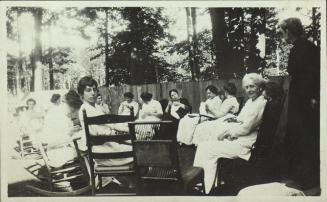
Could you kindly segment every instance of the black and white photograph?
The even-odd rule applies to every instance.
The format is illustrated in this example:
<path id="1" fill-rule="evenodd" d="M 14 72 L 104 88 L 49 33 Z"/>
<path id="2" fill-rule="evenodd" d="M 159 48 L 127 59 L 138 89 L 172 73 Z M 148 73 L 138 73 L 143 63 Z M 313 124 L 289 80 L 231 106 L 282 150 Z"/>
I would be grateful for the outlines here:
<path id="1" fill-rule="evenodd" d="M 45 200 L 56 197 L 80 197 L 83 201 L 99 196 L 106 200 L 111 200 L 118 196 L 141 200 L 135 196 L 153 197 L 182 196 L 202 200 L 219 200 L 223 197 L 248 198 L 263 197 L 267 198 L 280 197 L 297 200 L 311 197 L 322 200 L 326 193 L 326 83 L 326 1 L 285 1 L 100 1 L 1 1 L 1 63 L 3 86 L 3 103 L 1 107 L 1 199 L 12 201 L 43 196 Z"/>

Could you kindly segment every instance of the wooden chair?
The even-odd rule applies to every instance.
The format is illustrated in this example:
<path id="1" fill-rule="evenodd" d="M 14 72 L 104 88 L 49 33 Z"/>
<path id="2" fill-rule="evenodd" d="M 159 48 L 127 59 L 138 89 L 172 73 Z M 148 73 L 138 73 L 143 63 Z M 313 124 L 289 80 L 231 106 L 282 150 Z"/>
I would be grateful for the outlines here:
<path id="1" fill-rule="evenodd" d="M 262 121 L 256 141 L 254 145 L 251 150 L 251 155 L 249 161 L 239 158 L 234 159 L 222 158 L 218 158 L 217 171 L 217 178 L 216 178 L 218 187 L 222 189 L 222 186 L 229 186 L 233 187 L 237 191 L 247 186 L 279 180 L 281 176 L 280 164 L 274 158 L 272 149 L 275 135 L 281 114 L 282 109 L 282 105 L 274 105 L 268 102 L 267 103 L 263 115 Z M 284 103 L 286 95 L 285 92 L 281 103 Z"/>
<path id="2" fill-rule="evenodd" d="M 29 135 L 22 133 L 18 141 L 19 147 L 19 151 L 22 158 L 26 158 L 24 157 L 34 155 L 38 156 L 40 153 L 40 151 L 36 148 L 33 145 L 33 143 Z"/>
<path id="3" fill-rule="evenodd" d="M 157 121 L 155 122 L 135 122 L 129 123 L 130 132 L 134 138 L 133 147 L 137 180 L 137 195 L 157 195 L 172 194 L 179 195 L 192 194 L 193 189 L 199 182 L 202 186 L 199 189 L 204 189 L 203 178 L 203 169 L 201 168 L 180 166 L 177 144 L 175 140 L 163 140 L 160 138 L 165 138 L 165 134 L 159 134 L 164 131 L 160 130 L 160 126 L 172 124 L 172 121 Z"/>
<path id="4" fill-rule="evenodd" d="M 137 191 L 138 195 L 181 195 L 192 194 L 193 189 L 198 183 L 202 184 L 201 188 L 204 188 L 203 179 L 204 173 L 202 168 L 194 167 L 190 167 L 184 171 L 180 169 L 178 153 L 176 143 L 172 140 L 135 140 L 133 143 L 133 149 L 135 156 L 135 166 L 137 177 Z"/>
<path id="5" fill-rule="evenodd" d="M 44 183 L 46 185 L 43 187 L 37 187 L 28 185 L 25 187 L 27 190 L 35 192 L 41 195 L 48 196 L 73 196 L 82 194 L 90 190 L 89 181 L 89 176 L 86 167 L 85 162 L 79 150 L 77 142 L 80 138 L 76 138 L 71 140 L 66 141 L 59 144 L 48 146 L 43 145 L 38 148 L 40 152 L 44 163 L 43 165 L 38 161 L 34 164 L 25 168 L 28 171 Z M 49 162 L 48 152 L 54 149 L 58 149 L 66 147 L 72 144 L 77 154 L 77 157 L 67 162 L 63 166 L 57 167 L 52 167 Z M 69 182 L 71 186 L 71 190 L 59 191 L 56 185 L 61 182 Z"/>
<path id="6" fill-rule="evenodd" d="M 161 130 L 162 126 L 168 126 L 174 122 L 170 121 L 135 121 L 137 122 L 132 122 L 128 123 L 129 127 L 129 130 L 133 138 L 134 138 L 137 140 L 146 140 L 161 139 L 165 139 L 166 134 L 163 134 L 167 131 Z"/>
<path id="7" fill-rule="evenodd" d="M 118 115 L 114 115 L 110 114 L 93 117 L 88 117 L 85 110 L 83 110 L 84 126 L 86 135 L 86 139 L 88 150 L 88 155 L 90 168 L 92 195 L 103 195 L 106 193 L 100 193 L 97 189 L 95 180 L 97 176 L 98 177 L 100 189 L 102 188 L 102 177 L 109 176 L 134 176 L 135 173 L 133 164 L 131 164 L 120 166 L 101 166 L 95 164 L 95 160 L 107 159 L 105 160 L 114 159 L 133 158 L 133 151 L 116 152 L 109 152 L 103 153 L 93 151 L 93 147 L 96 146 L 103 145 L 104 143 L 113 142 L 121 144 L 127 144 L 132 145 L 131 140 L 134 138 L 128 133 L 119 133 L 115 135 L 106 135 L 102 134 L 94 135 L 90 134 L 90 126 L 95 125 L 111 124 L 120 123 L 126 123 L 134 120 L 133 116 Z M 105 195 L 124 195 L 135 194 L 135 193 L 108 193 Z"/>

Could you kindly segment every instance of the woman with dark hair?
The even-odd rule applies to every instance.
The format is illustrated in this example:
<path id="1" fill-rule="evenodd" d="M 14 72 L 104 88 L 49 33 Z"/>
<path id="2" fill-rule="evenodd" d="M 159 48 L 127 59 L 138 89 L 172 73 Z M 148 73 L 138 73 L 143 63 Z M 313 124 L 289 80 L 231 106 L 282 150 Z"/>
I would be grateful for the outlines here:
<path id="1" fill-rule="evenodd" d="M 213 115 L 214 119 L 218 119 L 229 114 L 235 114 L 238 112 L 239 108 L 239 104 L 235 96 L 236 94 L 236 87 L 234 83 L 228 83 L 223 86 L 224 91 L 224 95 L 225 99 L 224 100 L 220 106 L 219 110 L 213 112 Z M 208 122 L 203 122 L 197 125 L 196 129 L 194 131 L 193 140 L 191 140 L 193 143 L 198 141 L 198 139 L 200 139 L 205 136 L 201 134 L 200 134 L 203 129 L 211 128 L 211 127 L 213 123 L 212 121 L 206 121 Z"/>
<path id="2" fill-rule="evenodd" d="M 132 111 L 135 117 L 137 117 L 139 112 L 139 103 L 133 100 L 134 96 L 131 92 L 127 92 L 125 93 L 124 94 L 124 100 L 120 105 L 118 110 L 118 114 L 121 115 L 130 115 Z"/>
<path id="3" fill-rule="evenodd" d="M 169 101 L 167 106 L 165 110 L 164 118 L 163 119 L 176 121 L 182 118 L 188 113 L 191 111 L 191 107 L 187 99 L 186 98 L 182 98 L 180 97 L 178 91 L 175 89 L 173 89 L 169 91 L 169 93 L 170 101 Z"/>
<path id="4" fill-rule="evenodd" d="M 78 84 L 78 92 L 82 99 L 83 103 L 79 111 L 79 118 L 82 124 L 82 127 L 84 127 L 83 110 L 85 109 L 88 117 L 100 116 L 104 114 L 103 112 L 98 110 L 95 106 L 96 98 L 98 94 L 97 83 L 93 78 L 89 76 L 84 76 L 86 77 L 81 78 Z M 117 131 L 124 131 L 124 132 L 128 131 L 128 126 L 124 127 L 123 125 L 117 124 L 107 124 L 103 125 L 92 125 L 89 127 L 91 135 L 99 135 L 97 134 L 106 135 L 115 135 Z M 105 142 L 101 145 L 93 146 L 94 151 L 97 152 L 105 151 L 106 152 L 111 151 L 115 152 L 116 151 L 131 151 L 132 147 L 129 145 L 112 142 Z M 109 166 L 124 165 L 131 163 L 134 160 L 131 158 L 126 158 L 122 159 L 98 159 L 94 162 L 99 165 Z"/>
<path id="5" fill-rule="evenodd" d="M 225 99 L 223 101 L 219 111 L 215 116 L 217 118 L 219 118 L 228 114 L 228 113 L 235 114 L 238 112 L 239 108 L 239 104 L 235 96 L 237 91 L 235 84 L 230 82 L 226 84 L 225 84 L 223 88 L 224 90 L 224 95 Z"/>
<path id="6" fill-rule="evenodd" d="M 64 98 L 64 102 L 60 106 L 52 108 L 46 115 L 44 121 L 44 126 L 42 131 L 42 135 L 38 144 L 39 148 L 45 144 L 52 149 L 47 150 L 48 164 L 52 167 L 56 168 L 61 166 L 77 157 L 77 154 L 74 146 L 69 143 L 63 145 L 63 143 L 68 142 L 74 137 L 84 137 L 80 126 L 74 125 L 73 121 L 71 118 L 73 113 L 77 112 L 82 104 L 82 102 L 78 94 L 74 90 L 70 90 L 65 94 Z M 71 190 L 72 188 L 69 181 L 62 182 L 55 183 L 55 187 L 67 190 Z M 82 141 L 79 141 L 79 145 L 81 150 L 87 150 L 83 147 Z"/>
<path id="7" fill-rule="evenodd" d="M 97 116 L 104 115 L 104 113 L 95 107 L 96 100 L 98 93 L 98 84 L 93 78 L 89 76 L 84 76 L 86 77 L 81 78 L 78 84 L 78 93 L 82 99 L 83 103 L 79 111 L 79 117 L 82 127 L 84 128 L 83 110 L 87 110 L 86 111 L 88 117 L 93 117 Z M 97 134 L 106 135 L 116 135 L 116 131 L 120 131 L 127 132 L 129 131 L 127 124 L 123 123 L 117 123 L 117 124 L 89 125 L 89 131 L 91 135 L 99 135 Z M 114 142 L 104 142 L 103 144 L 94 146 L 91 148 L 96 152 L 100 153 L 103 152 L 117 152 L 132 151 L 132 146 L 127 144 L 122 144 Z M 95 159 L 95 164 L 105 166 L 121 166 L 128 165 L 133 162 L 133 158 L 120 158 L 116 159 Z M 102 185 L 106 184 L 112 181 L 112 177 L 103 178 Z M 85 133 L 83 131 L 84 135 L 85 137 Z"/>
<path id="8" fill-rule="evenodd" d="M 178 129 L 177 134 L 177 141 L 188 145 L 192 144 L 193 135 L 196 127 L 199 124 L 200 118 L 198 114 L 189 114 L 180 120 Z M 215 117 L 215 114 L 219 113 L 222 101 L 218 95 L 218 90 L 215 86 L 211 85 L 209 85 L 205 90 L 207 95 L 207 99 L 205 102 L 201 102 L 200 104 L 199 111 L 201 115 L 207 115 L 205 116 Z M 205 118 L 201 118 L 201 122 L 205 120 Z"/>
<path id="9" fill-rule="evenodd" d="M 279 31 L 282 37 L 288 44 L 294 45 L 290 50 L 287 69 L 290 77 L 289 91 L 288 96 L 288 102 L 286 136 L 287 153 L 289 160 L 289 172 L 292 179 L 301 186 L 308 188 L 320 184 L 320 134 L 319 136 L 320 122 L 319 118 L 320 111 L 319 107 L 320 95 L 320 48 L 310 41 L 305 36 L 305 29 L 300 19 L 292 17 L 284 20 L 279 23 Z"/>
<path id="10" fill-rule="evenodd" d="M 68 140 L 74 135 L 75 135 L 81 131 L 81 127 L 74 125 L 71 118 L 73 113 L 79 110 L 82 103 L 78 94 L 75 91 L 71 90 L 65 95 L 65 102 L 61 105 L 49 111 L 45 117 L 44 121 L 44 125 L 41 138 L 41 143 L 46 143 L 50 146 L 59 144 Z M 63 147 L 49 151 L 47 154 L 49 158 L 49 164 L 54 167 L 59 167 L 75 157 L 76 153 L 74 148 L 67 145 L 67 147 Z"/>
<path id="11" fill-rule="evenodd" d="M 61 99 L 60 101 L 61 95 L 59 94 L 53 94 L 50 100 L 52 104 L 53 103 L 55 105 L 60 105 L 61 101 Z"/>
<path id="12" fill-rule="evenodd" d="M 99 93 L 97 96 L 96 102 L 95 105 L 96 108 L 101 111 L 105 114 L 109 114 L 110 110 L 109 112 L 109 108 L 107 104 L 103 102 L 102 95 Z"/>
<path id="13" fill-rule="evenodd" d="M 169 93 L 170 101 L 169 101 L 164 113 L 163 120 L 170 120 L 174 122 L 170 125 L 163 125 L 161 129 L 163 131 L 165 131 L 161 133 L 166 135 L 165 139 L 176 139 L 176 136 L 180 119 L 184 117 L 187 114 L 191 112 L 191 107 L 187 99 L 183 98 L 180 97 L 178 92 L 177 89 L 173 89 L 169 91 Z"/>
<path id="14" fill-rule="evenodd" d="M 139 113 L 139 119 L 137 120 L 151 120 L 156 121 L 160 120 L 163 114 L 162 108 L 160 102 L 156 101 L 157 100 L 152 99 L 152 94 L 147 92 L 143 92 L 140 96 L 143 102 L 142 107 Z"/>

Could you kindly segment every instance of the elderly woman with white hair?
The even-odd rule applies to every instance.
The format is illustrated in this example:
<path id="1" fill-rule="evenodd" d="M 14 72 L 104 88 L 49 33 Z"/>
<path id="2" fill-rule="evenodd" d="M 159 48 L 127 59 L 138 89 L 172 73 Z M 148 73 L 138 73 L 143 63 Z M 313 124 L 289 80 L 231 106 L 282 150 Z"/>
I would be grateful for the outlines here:
<path id="1" fill-rule="evenodd" d="M 259 74 L 253 73 L 245 75 L 242 81 L 243 88 L 249 98 L 238 116 L 230 115 L 225 116 L 217 120 L 209 122 L 212 126 L 208 127 L 208 126 L 198 129 L 206 138 L 199 139 L 195 140 L 198 145 L 193 166 L 204 168 L 204 172 L 205 192 L 208 194 L 211 190 L 214 183 L 217 166 L 217 160 L 222 157 L 231 159 L 239 157 L 248 160 L 250 156 L 250 149 L 256 140 L 259 126 L 261 121 L 266 102 L 265 98 L 262 95 L 264 80 Z"/>

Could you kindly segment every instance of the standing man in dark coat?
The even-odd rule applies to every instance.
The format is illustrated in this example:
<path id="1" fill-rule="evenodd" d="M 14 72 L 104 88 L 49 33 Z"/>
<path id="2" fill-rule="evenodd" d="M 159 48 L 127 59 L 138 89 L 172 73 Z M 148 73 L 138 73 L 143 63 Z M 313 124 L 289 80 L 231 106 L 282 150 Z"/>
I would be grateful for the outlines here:
<path id="1" fill-rule="evenodd" d="M 319 122 L 320 80 L 320 49 L 315 45 L 304 37 L 304 30 L 300 19 L 296 18 L 289 18 L 279 23 L 279 30 L 282 37 L 286 42 L 293 45 L 290 51 L 288 63 L 288 72 L 290 76 L 287 131 L 285 141 L 288 158 L 288 177 L 294 181 L 300 188 L 305 189 L 320 185 L 320 151 Z"/>

